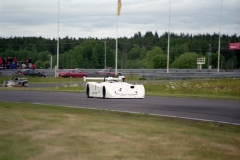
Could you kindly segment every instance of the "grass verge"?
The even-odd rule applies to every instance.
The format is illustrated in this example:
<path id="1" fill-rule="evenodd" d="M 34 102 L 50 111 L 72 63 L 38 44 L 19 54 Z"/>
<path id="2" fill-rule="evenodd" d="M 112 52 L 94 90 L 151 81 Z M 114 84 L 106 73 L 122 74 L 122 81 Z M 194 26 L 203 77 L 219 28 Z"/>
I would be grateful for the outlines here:
<path id="1" fill-rule="evenodd" d="M 197 160 L 200 159 L 229 159 L 236 160 L 240 158 L 240 139 L 239 135 L 240 131 L 240 127 L 231 125 L 193 121 L 174 118 L 168 118 L 137 114 L 82 109 L 44 105 L 40 105 L 25 103 L 10 103 L 0 102 L 0 159 L 29 159 L 33 160 L 38 159 L 86 159 L 91 160 L 134 159 L 193 159 Z"/>
<path id="2" fill-rule="evenodd" d="M 206 98 L 211 99 L 223 99 L 240 100 L 240 79 L 228 78 L 224 79 L 206 79 L 202 80 L 182 81 L 170 81 L 162 83 L 157 83 L 147 84 L 145 85 L 146 93 L 149 93 L 149 95 L 154 95 L 159 96 L 166 95 L 168 96 L 185 97 Z"/>

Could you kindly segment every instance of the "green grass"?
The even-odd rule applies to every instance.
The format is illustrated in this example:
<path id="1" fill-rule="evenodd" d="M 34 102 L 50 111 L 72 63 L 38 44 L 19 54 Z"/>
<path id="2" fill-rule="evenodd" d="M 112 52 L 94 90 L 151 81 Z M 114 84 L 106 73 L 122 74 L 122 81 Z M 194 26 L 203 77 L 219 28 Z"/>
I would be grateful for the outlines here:
<path id="1" fill-rule="evenodd" d="M 53 106 L 49 105 L 40 105 L 25 103 L 10 103 L 0 102 L 0 159 L 9 160 L 18 159 L 16 160 L 37 159 L 70 159 L 105 160 L 122 159 L 126 160 L 139 159 L 149 160 L 154 159 L 190 159 L 201 160 L 224 159 L 238 160 L 240 157 L 240 127 L 238 126 L 204 122 L 161 117 L 138 114 L 123 113 L 106 111 L 92 110 Z"/>

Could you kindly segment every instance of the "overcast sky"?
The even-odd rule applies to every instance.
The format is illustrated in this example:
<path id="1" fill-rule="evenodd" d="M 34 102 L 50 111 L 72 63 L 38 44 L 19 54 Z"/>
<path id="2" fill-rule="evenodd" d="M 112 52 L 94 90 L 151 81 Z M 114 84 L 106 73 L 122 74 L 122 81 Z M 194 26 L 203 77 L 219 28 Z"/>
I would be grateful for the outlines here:
<path id="1" fill-rule="evenodd" d="M 118 37 L 131 37 L 139 31 L 144 35 L 147 31 L 158 32 L 159 36 L 168 31 L 169 25 L 169 12 L 170 0 L 122 0 L 122 7 L 120 16 L 117 17 L 117 0 L 60 0 L 59 29 L 59 33 L 60 37 L 74 37 L 78 38 L 93 37 L 104 38 L 109 37 L 116 38 L 117 18 L 118 20 Z M 31 36 L 41 36 L 45 38 L 56 38 L 58 34 L 58 0 L 0 0 L 0 37 L 18 36 L 22 37 Z M 171 0 L 170 31 L 175 33 L 204 34 L 208 33 L 211 34 L 220 32 L 220 26 L 221 0 Z M 221 33 L 231 35 L 235 34 L 240 35 L 240 0 L 222 0 L 222 14 Z"/>

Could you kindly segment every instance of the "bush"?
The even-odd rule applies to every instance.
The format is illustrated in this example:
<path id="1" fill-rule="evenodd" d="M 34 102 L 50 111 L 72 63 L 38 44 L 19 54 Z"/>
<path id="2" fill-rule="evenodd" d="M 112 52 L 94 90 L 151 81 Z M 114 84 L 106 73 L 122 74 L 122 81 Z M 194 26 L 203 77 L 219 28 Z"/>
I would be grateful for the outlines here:
<path id="1" fill-rule="evenodd" d="M 49 61 L 45 61 L 43 64 L 43 68 L 46 69 L 50 68 L 50 62 Z"/>
<path id="2" fill-rule="evenodd" d="M 176 59 L 174 61 L 172 64 L 173 69 L 174 68 L 183 69 L 193 69 L 197 68 L 197 58 L 199 58 L 199 55 L 193 52 L 187 52 L 189 53 L 185 53 L 181 55 Z"/>
<path id="3" fill-rule="evenodd" d="M 39 60 L 37 61 L 36 62 L 36 68 L 38 69 L 43 68 L 43 61 Z"/>

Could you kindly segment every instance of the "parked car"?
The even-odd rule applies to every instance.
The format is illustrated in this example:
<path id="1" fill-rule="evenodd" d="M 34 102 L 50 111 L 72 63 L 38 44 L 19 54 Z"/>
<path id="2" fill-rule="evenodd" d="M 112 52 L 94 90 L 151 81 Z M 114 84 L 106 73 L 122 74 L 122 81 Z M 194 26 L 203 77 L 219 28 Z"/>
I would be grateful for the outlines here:
<path id="1" fill-rule="evenodd" d="M 61 72 L 58 73 L 58 76 L 61 77 L 77 78 L 81 78 L 85 76 L 86 78 L 88 75 L 88 74 L 84 72 L 79 71 L 81 70 L 72 69 L 69 69 L 65 70 Z"/>
<path id="2" fill-rule="evenodd" d="M 39 70 L 31 69 L 23 69 L 21 70 L 17 70 L 15 73 L 15 75 L 19 75 L 32 76 L 41 77 L 45 78 L 47 76 L 43 73 L 38 71 Z"/>
<path id="3" fill-rule="evenodd" d="M 103 69 L 100 71 L 95 72 L 95 76 L 121 76 L 123 74 L 120 72 L 118 72 L 117 75 L 115 75 L 115 70 L 110 68 L 111 69 Z"/>
<path id="4" fill-rule="evenodd" d="M 15 75 L 21 74 L 21 69 L 18 70 L 12 73 Z"/>

